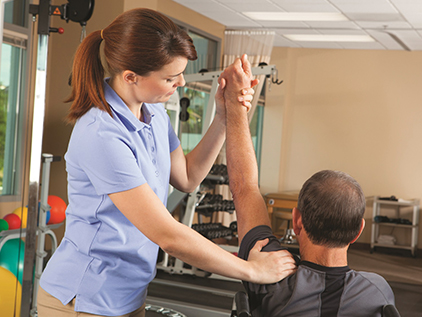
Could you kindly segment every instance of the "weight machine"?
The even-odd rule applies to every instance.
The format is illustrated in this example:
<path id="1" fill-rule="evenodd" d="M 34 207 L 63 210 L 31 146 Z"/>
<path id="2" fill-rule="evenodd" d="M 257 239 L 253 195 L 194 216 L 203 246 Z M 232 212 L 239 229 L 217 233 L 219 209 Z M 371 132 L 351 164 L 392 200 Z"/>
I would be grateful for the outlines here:
<path id="1" fill-rule="evenodd" d="M 188 196 L 184 214 L 180 221 L 187 226 L 192 228 L 194 216 L 196 210 L 204 196 L 200 191 L 200 185 L 195 190 L 195 191 L 189 194 L 181 192 L 175 189 L 172 189 L 167 202 L 167 209 L 172 213 L 179 204 Z M 188 74 L 184 76 L 186 83 L 206 81 L 212 81 L 210 93 L 210 97 L 208 103 L 202 130 L 202 137 L 203 137 L 214 118 L 216 107 L 214 97 L 218 87 L 218 79 L 223 71 L 216 71 L 212 72 L 202 72 L 194 74 Z M 206 277 L 211 274 L 198 269 L 194 267 L 190 268 L 185 268 L 183 260 L 175 259 L 174 264 L 170 263 L 168 255 L 164 253 L 162 261 L 157 264 L 157 268 L 171 274 L 186 274 Z M 261 75 L 265 75 L 267 81 L 277 84 L 282 84 L 277 78 L 278 71 L 274 65 L 262 65 L 252 68 L 253 76 Z M 234 253 L 238 253 L 238 246 L 220 245 L 224 250 Z M 186 98 L 182 98 L 180 102 L 183 111 L 186 106 Z M 219 276 L 218 278 L 226 279 L 225 277 Z"/>
<path id="2" fill-rule="evenodd" d="M 35 94 L 32 123 L 31 140 L 31 153 L 30 158 L 28 212 L 26 234 L 26 243 L 24 257 L 24 264 L 22 286 L 22 294 L 21 317 L 36 316 L 36 295 L 37 289 L 34 289 L 38 281 L 43 258 L 45 257 L 44 246 L 45 235 L 51 233 L 44 227 L 46 216 L 46 206 L 42 202 L 38 218 L 39 185 L 42 154 L 42 143 L 45 107 L 46 79 L 47 73 L 48 39 L 51 32 L 63 33 L 63 28 L 50 28 L 50 16 L 59 16 L 67 22 L 69 21 L 81 23 L 82 28 L 82 35 L 84 35 L 86 23 L 92 15 L 94 6 L 94 0 L 68 0 L 68 3 L 58 6 L 51 5 L 51 0 L 40 0 L 38 5 L 29 5 L 29 13 L 32 15 L 34 23 L 38 15 L 38 43 Z M 35 282 L 33 281 L 34 263 L 36 266 L 36 275 Z M 48 157 L 44 160 L 51 162 L 53 157 Z M 36 247 L 36 236 L 38 233 L 38 244 Z M 37 227 L 37 219 L 39 223 Z"/>

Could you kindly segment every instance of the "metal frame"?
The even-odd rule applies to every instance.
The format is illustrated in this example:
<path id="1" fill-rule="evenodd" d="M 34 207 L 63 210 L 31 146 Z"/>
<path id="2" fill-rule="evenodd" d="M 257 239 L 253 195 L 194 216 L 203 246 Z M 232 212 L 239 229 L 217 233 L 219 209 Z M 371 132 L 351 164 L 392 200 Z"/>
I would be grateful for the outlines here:
<path id="1" fill-rule="evenodd" d="M 32 298 L 33 286 L 33 274 L 35 258 L 36 242 L 38 199 L 39 195 L 42 142 L 45 110 L 47 65 L 48 43 L 48 38 L 49 34 L 38 34 L 38 41 L 37 66 L 36 74 L 35 95 L 32 125 L 32 135 L 29 180 L 29 191 L 26 241 L 23 276 L 22 287 L 22 298 L 27 299 Z M 23 299 L 21 307 L 21 317 L 30 316 L 31 305 L 31 301 Z M 39 13 L 43 12 L 49 17 L 48 11 L 49 9 L 49 1 L 40 1 L 39 8 Z"/>
<path id="2" fill-rule="evenodd" d="M 58 29 L 50 27 L 50 19 L 51 15 L 58 15 L 67 21 L 79 22 L 83 28 L 83 32 L 87 21 L 91 16 L 93 10 L 94 0 L 90 0 L 89 3 L 85 0 L 81 0 L 81 3 L 88 5 L 88 7 L 80 8 L 73 8 L 72 16 L 66 15 L 67 5 L 59 6 L 51 6 L 51 0 L 40 0 L 38 5 L 29 4 L 29 13 L 32 14 L 34 21 L 36 16 L 38 16 L 38 30 L 37 63 L 35 80 L 34 101 L 32 120 L 30 159 L 28 197 L 28 210 L 26 234 L 26 243 L 24 257 L 24 266 L 22 284 L 22 296 L 21 313 L 21 317 L 27 317 L 31 314 L 36 314 L 36 302 L 27 299 L 36 298 L 36 291 L 33 287 L 38 285 L 39 276 L 35 278 L 35 284 L 33 278 L 34 265 L 42 266 L 42 261 L 45 256 L 44 247 L 44 237 L 49 231 L 41 224 L 39 229 L 37 225 L 37 220 L 40 179 L 40 174 L 42 155 L 42 142 L 45 111 L 48 47 L 48 41 L 50 32 L 58 32 Z M 46 162 L 51 163 L 50 159 L 53 159 L 51 155 L 47 155 Z M 42 219 L 45 219 L 45 210 L 40 212 Z M 38 246 L 36 246 L 36 238 L 37 232 L 39 233 Z M 59 9 L 59 14 L 51 8 Z M 46 208 L 46 200 L 42 207 Z M 42 192 L 44 196 L 49 193 Z M 78 4 L 74 0 L 73 5 Z M 39 251 L 38 255 L 35 251 Z M 40 271 L 36 274 L 40 275 Z M 34 307 L 31 311 L 31 306 Z"/>

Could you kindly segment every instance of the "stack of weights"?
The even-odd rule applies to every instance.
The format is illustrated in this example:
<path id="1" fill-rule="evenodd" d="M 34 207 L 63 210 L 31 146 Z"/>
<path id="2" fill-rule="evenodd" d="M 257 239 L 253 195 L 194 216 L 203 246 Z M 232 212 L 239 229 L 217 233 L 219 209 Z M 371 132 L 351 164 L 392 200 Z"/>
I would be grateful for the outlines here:
<path id="1" fill-rule="evenodd" d="M 223 164 L 217 164 L 213 166 L 211 170 L 205 179 L 204 182 L 208 184 L 209 185 L 228 185 L 229 183 L 228 173 L 227 170 L 227 166 Z"/>
<path id="2" fill-rule="evenodd" d="M 230 229 L 224 226 L 220 223 L 195 224 L 192 225 L 192 229 L 193 229 L 201 234 L 207 238 L 211 240 L 212 239 L 223 238 L 232 237 L 237 230 L 237 222 L 233 221 L 230 225 Z"/>
<path id="3" fill-rule="evenodd" d="M 232 214 L 235 209 L 234 202 L 231 200 L 224 200 L 222 195 L 218 194 L 213 194 L 207 193 L 202 200 L 201 200 L 196 208 L 197 212 L 207 217 L 211 217 L 214 212 L 223 211 Z"/>

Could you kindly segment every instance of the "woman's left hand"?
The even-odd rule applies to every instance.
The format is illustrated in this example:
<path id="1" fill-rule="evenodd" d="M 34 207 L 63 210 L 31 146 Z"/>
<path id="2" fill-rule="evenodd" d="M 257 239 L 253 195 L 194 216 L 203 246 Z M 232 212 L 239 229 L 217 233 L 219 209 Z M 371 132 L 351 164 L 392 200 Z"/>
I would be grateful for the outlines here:
<path id="1" fill-rule="evenodd" d="M 286 250 L 282 250 L 269 252 L 263 252 L 262 248 L 269 242 L 268 238 L 256 242 L 255 246 L 249 251 L 248 263 L 254 267 L 255 275 L 251 280 L 253 283 L 264 284 L 271 284 L 279 281 L 296 272 L 297 268 L 296 263 L 291 253 Z"/>
<path id="2" fill-rule="evenodd" d="M 252 103 L 254 93 L 255 93 L 254 89 L 250 88 L 243 88 L 241 91 L 241 95 L 238 96 L 238 100 L 247 110 L 247 112 L 249 112 L 252 106 L 251 101 Z"/>
<path id="3" fill-rule="evenodd" d="M 224 90 L 226 83 L 225 79 L 221 77 L 219 77 L 218 82 L 219 83 L 217 91 L 215 95 L 216 111 L 216 115 L 221 115 L 223 119 L 224 117 L 225 119 L 225 107 Z"/>

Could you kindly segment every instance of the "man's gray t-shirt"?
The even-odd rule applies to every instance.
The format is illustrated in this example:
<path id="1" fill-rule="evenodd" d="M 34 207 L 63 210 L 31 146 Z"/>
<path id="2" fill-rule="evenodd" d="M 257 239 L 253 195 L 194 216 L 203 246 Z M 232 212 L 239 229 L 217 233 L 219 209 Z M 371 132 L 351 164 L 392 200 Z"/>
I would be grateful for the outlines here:
<path id="1" fill-rule="evenodd" d="M 275 284 L 263 285 L 246 282 L 244 284 L 249 296 L 253 316 L 261 316 L 265 317 L 276 316 L 299 316 L 303 317 L 310 316 L 314 317 L 321 316 L 382 316 L 382 307 L 387 304 L 394 304 L 394 295 L 388 283 L 382 277 L 375 273 L 359 272 L 352 270 L 347 266 L 343 267 L 326 267 L 302 260 L 298 265 L 297 272 Z M 240 258 L 247 259 L 250 251 L 258 240 L 269 238 L 270 241 L 263 251 L 275 251 L 284 249 L 272 232 L 269 226 L 258 226 L 249 231 L 242 241 L 239 252 Z"/>

